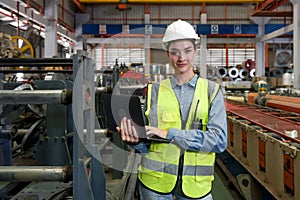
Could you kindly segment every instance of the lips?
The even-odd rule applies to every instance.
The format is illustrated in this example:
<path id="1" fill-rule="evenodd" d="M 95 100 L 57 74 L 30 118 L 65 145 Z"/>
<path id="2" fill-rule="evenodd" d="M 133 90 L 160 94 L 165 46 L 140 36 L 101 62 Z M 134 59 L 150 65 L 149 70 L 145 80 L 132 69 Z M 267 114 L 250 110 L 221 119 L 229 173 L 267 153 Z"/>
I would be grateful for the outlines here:
<path id="1" fill-rule="evenodd" d="M 177 63 L 177 66 L 181 68 L 186 66 L 188 64 L 186 63 Z"/>

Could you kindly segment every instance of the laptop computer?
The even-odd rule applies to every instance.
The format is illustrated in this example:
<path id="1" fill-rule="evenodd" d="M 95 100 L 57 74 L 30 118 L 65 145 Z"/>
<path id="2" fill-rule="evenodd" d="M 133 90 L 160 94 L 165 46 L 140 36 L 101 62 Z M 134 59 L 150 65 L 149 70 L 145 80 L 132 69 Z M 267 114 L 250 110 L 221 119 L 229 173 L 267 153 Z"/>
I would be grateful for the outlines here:
<path id="1" fill-rule="evenodd" d="M 108 123 L 108 129 L 116 131 L 116 126 L 120 126 L 121 119 L 124 117 L 130 118 L 138 133 L 139 139 L 144 140 L 148 140 L 162 142 L 170 142 L 170 140 L 159 137 L 155 135 L 148 136 L 146 132 L 143 112 L 142 108 L 142 104 L 139 96 L 135 95 L 113 94 L 101 94 L 101 99 L 102 99 Z"/>

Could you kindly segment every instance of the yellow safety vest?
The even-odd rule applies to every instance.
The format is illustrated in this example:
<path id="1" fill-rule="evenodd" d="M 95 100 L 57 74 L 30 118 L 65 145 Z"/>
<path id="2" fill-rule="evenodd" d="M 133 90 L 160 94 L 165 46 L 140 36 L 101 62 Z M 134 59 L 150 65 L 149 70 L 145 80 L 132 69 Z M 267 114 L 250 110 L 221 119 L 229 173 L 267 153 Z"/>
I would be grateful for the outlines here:
<path id="1" fill-rule="evenodd" d="M 143 157 L 140 165 L 138 169 L 139 171 L 138 178 L 144 185 L 153 190 L 163 193 L 169 193 L 174 189 L 178 177 L 179 159 L 181 154 L 183 154 L 182 183 L 182 191 L 187 197 L 198 198 L 205 196 L 211 191 L 214 171 L 215 153 L 197 152 L 179 149 L 179 146 L 173 143 L 162 143 L 152 141 L 149 148 L 149 153 Z M 161 129 L 167 130 L 169 127 L 180 129 L 182 128 L 182 123 L 179 105 L 175 94 L 171 86 L 170 79 L 164 79 L 155 90 L 152 86 L 148 87 L 147 107 L 145 114 L 148 119 L 150 126 L 156 126 Z M 203 130 L 206 130 L 206 125 L 208 121 L 209 107 L 212 100 L 216 94 L 219 86 L 215 83 L 214 91 L 212 95 L 208 93 L 208 81 L 202 78 L 198 78 L 197 83 L 185 128 L 190 130 L 193 120 L 197 102 L 199 99 L 199 103 L 196 115 L 198 118 L 202 119 L 203 126 Z"/>

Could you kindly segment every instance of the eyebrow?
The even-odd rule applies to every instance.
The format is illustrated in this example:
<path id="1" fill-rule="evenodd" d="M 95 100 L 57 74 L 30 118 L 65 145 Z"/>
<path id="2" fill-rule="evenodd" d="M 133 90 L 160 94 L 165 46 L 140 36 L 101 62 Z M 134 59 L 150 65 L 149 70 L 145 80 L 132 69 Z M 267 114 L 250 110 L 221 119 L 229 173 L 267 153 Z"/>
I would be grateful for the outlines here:
<path id="1" fill-rule="evenodd" d="M 185 48 L 182 50 L 187 50 L 192 48 L 194 47 L 190 46 Z M 174 48 L 169 49 L 172 51 L 176 51 L 180 49 Z"/>

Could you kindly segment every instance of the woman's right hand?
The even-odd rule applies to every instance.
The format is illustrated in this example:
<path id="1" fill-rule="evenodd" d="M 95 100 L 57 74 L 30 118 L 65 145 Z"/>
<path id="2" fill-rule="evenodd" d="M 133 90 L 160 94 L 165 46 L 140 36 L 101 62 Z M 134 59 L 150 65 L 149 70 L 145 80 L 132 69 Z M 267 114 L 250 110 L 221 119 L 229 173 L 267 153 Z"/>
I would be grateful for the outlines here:
<path id="1" fill-rule="evenodd" d="M 132 125 L 131 120 L 125 117 L 121 119 L 121 123 L 120 127 L 116 127 L 117 131 L 120 133 L 121 137 L 124 142 L 134 143 L 138 143 L 139 142 L 139 138 L 136 130 L 134 126 Z"/>

